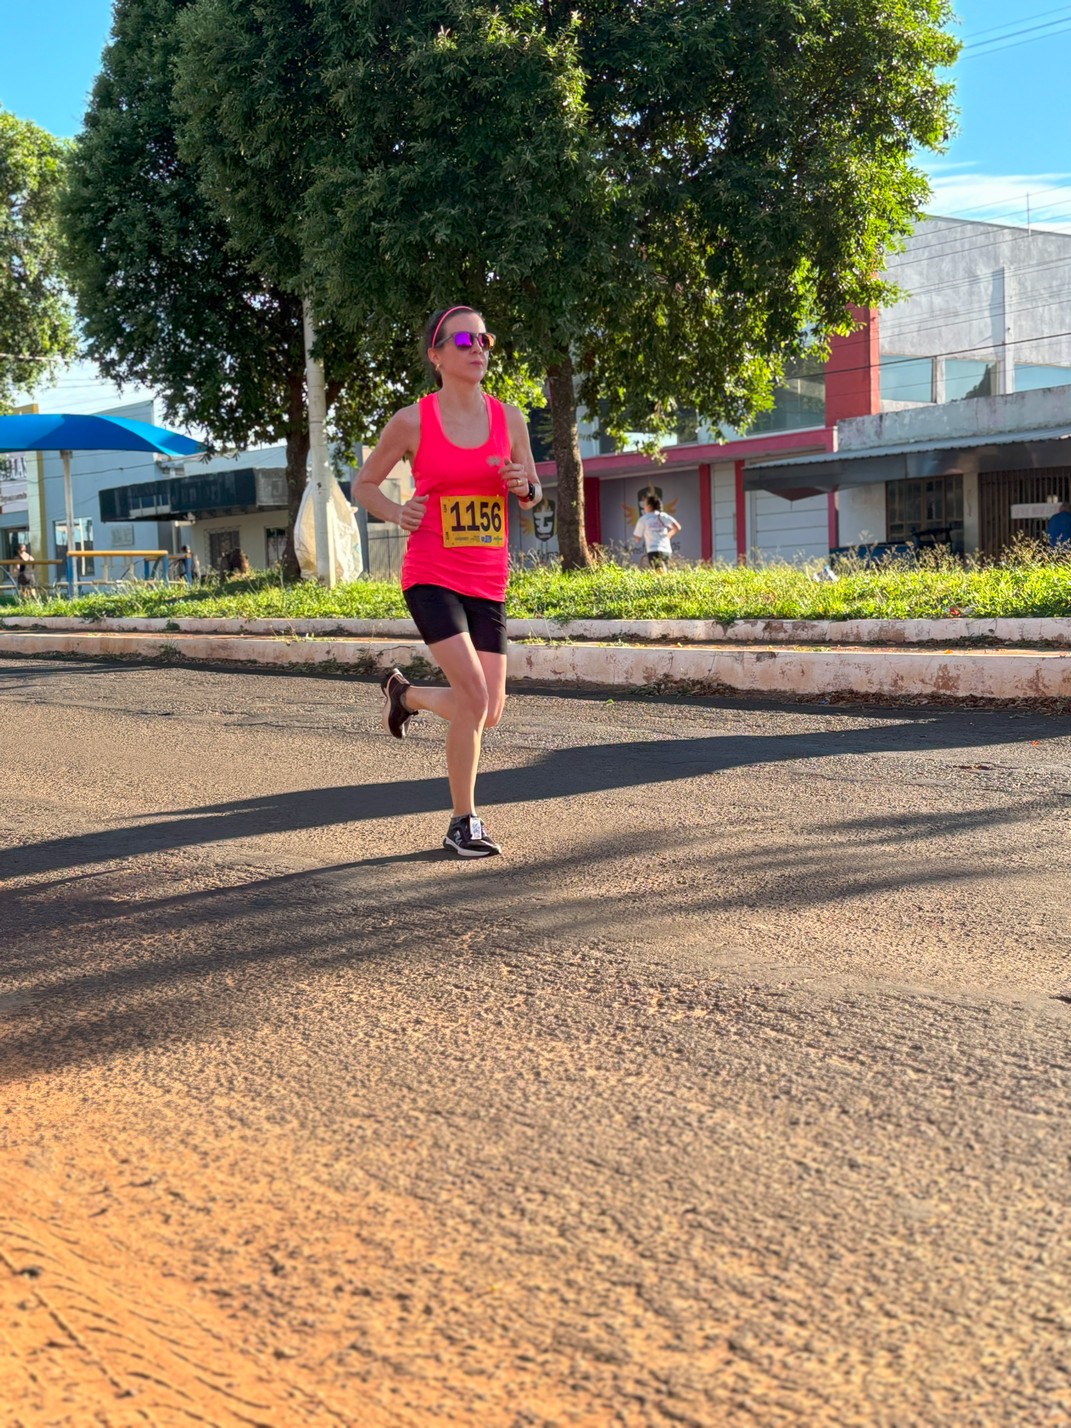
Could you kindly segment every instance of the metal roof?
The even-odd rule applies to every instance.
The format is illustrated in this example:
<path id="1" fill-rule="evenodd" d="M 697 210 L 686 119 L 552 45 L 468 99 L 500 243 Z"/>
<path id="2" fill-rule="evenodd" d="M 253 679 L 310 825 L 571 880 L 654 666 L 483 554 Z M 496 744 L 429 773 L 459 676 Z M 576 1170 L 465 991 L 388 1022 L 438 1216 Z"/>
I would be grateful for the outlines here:
<path id="1" fill-rule="evenodd" d="M 792 499 L 825 493 L 843 486 L 859 486 L 895 480 L 920 479 L 949 474 L 974 474 L 993 471 L 1047 469 L 1071 465 L 1071 428 L 1059 427 L 965 437 L 936 437 L 915 441 L 758 463 L 745 467 L 744 480 L 746 490 L 764 490 Z"/>

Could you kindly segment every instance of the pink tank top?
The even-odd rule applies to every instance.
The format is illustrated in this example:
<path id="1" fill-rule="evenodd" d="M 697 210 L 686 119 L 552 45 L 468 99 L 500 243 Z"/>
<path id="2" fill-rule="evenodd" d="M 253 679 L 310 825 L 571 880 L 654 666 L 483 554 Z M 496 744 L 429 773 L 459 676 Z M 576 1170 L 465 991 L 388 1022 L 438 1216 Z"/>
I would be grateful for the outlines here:
<path id="1" fill-rule="evenodd" d="M 508 571 L 507 497 L 498 466 L 489 464 L 488 457 L 510 458 L 511 448 L 504 405 L 484 393 L 489 422 L 489 439 L 476 448 L 461 448 L 448 441 L 441 426 L 437 393 L 430 393 L 419 400 L 420 438 L 412 464 L 416 495 L 428 497 L 422 526 L 409 534 L 401 570 L 401 588 L 432 583 L 465 595 L 498 601 L 504 600 Z"/>

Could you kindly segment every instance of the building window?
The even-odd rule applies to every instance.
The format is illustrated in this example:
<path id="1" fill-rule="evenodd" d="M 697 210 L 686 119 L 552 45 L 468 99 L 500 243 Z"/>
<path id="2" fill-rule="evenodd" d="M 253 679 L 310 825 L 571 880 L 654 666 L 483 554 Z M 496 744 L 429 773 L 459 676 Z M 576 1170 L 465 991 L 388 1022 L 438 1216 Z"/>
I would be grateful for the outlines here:
<path id="1" fill-rule="evenodd" d="M 92 518 L 76 518 L 74 522 L 74 548 L 88 550 L 94 547 Z M 65 560 L 68 548 L 66 521 L 54 521 L 53 526 L 54 540 L 57 560 Z M 95 576 L 95 562 L 91 560 L 78 561 L 78 576 L 83 577 Z"/>
<path id="2" fill-rule="evenodd" d="M 1071 385 L 1071 368 L 1057 366 L 1016 362 L 1014 368 L 1014 379 L 1016 392 L 1052 387 Z"/>
<path id="3" fill-rule="evenodd" d="M 888 355 L 882 355 L 880 359 L 880 395 L 882 402 L 925 404 L 931 403 L 933 399 L 933 359 Z"/>
<path id="4" fill-rule="evenodd" d="M 267 528 L 266 533 L 266 566 L 270 568 L 282 563 L 286 553 L 287 535 L 287 528 Z"/>
<path id="5" fill-rule="evenodd" d="M 953 545 L 959 545 L 963 524 L 963 493 L 962 476 L 958 474 L 924 480 L 890 481 L 886 486 L 887 512 L 887 539 L 891 542 L 906 542 L 919 535 L 945 535 Z"/>
<path id="6" fill-rule="evenodd" d="M 821 427 L 825 424 L 825 375 L 824 366 L 815 365 L 814 360 L 800 359 L 787 364 L 782 382 L 773 390 L 773 408 L 760 413 L 746 432 L 750 436 Z"/>
<path id="7" fill-rule="evenodd" d="M 944 363 L 944 393 L 946 401 L 991 396 L 997 394 L 996 365 L 978 360 L 962 359 L 946 359 Z"/>
<path id="8" fill-rule="evenodd" d="M 209 532 L 209 563 L 213 570 L 220 571 L 225 558 L 240 545 L 240 533 L 238 528 Z"/>

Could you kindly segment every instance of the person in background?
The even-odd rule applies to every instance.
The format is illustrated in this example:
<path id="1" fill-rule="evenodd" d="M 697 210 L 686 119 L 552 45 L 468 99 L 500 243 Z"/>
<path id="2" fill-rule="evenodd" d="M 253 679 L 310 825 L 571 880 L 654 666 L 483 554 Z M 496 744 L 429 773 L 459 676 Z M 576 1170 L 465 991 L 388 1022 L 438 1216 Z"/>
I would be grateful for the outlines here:
<path id="1" fill-rule="evenodd" d="M 16 569 L 16 582 L 20 599 L 25 600 L 33 598 L 35 594 L 35 577 L 33 569 L 33 561 L 28 546 L 24 543 L 19 543 L 15 557 L 18 562 Z"/>
<path id="2" fill-rule="evenodd" d="M 636 542 L 643 542 L 649 563 L 653 569 L 663 572 L 668 568 L 672 553 L 671 538 L 681 530 L 681 525 L 673 516 L 663 512 L 661 499 L 654 495 L 648 495 L 644 501 L 645 510 L 637 522 L 633 535 Z"/>
<path id="3" fill-rule="evenodd" d="M 251 572 L 251 566 L 247 555 L 239 546 L 230 551 L 224 559 L 224 571 L 229 576 L 237 576 L 241 577 L 248 576 Z"/>
<path id="4" fill-rule="evenodd" d="M 1071 504 L 1064 502 L 1058 506 L 1056 512 L 1049 518 L 1046 528 L 1049 547 L 1063 554 L 1071 554 Z"/>
<path id="5" fill-rule="evenodd" d="M 189 545 L 185 543 L 180 550 L 176 565 L 177 574 L 178 578 L 187 578 L 193 581 L 199 580 L 201 575 L 200 563 L 198 557 L 193 554 Z"/>

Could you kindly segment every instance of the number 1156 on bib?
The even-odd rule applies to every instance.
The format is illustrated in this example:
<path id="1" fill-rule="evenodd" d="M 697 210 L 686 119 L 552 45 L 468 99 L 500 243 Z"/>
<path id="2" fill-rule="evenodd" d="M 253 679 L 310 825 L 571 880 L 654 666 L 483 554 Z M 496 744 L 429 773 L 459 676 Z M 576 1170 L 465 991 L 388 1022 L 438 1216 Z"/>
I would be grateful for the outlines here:
<path id="1" fill-rule="evenodd" d="M 472 546 L 501 547 L 505 543 L 504 498 L 499 495 L 489 496 L 440 497 L 443 545 L 447 547 L 468 547 Z"/>

